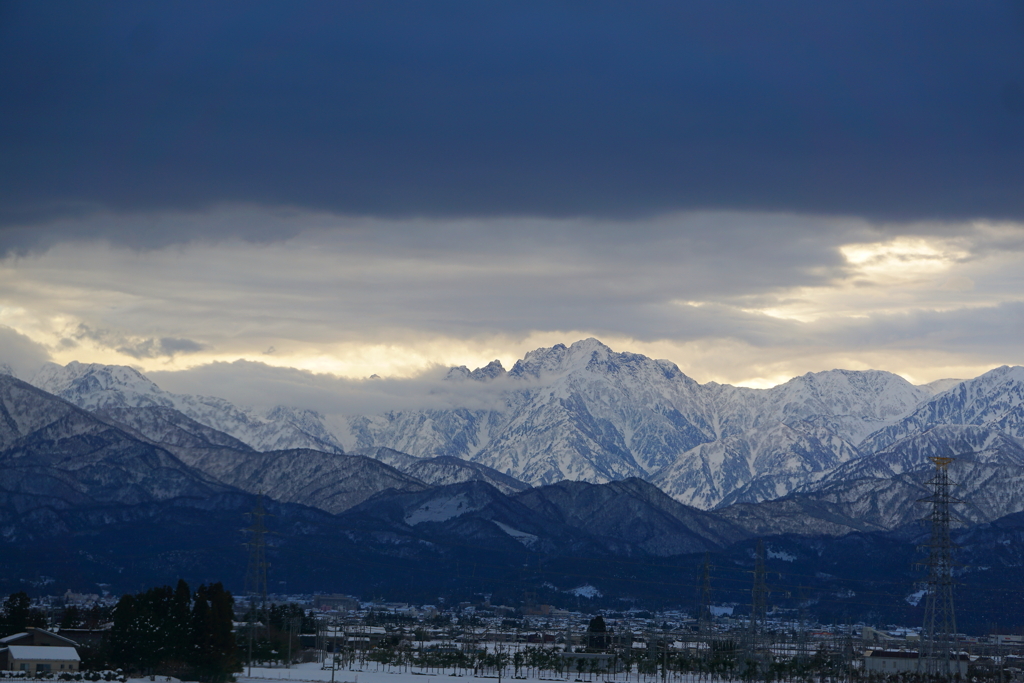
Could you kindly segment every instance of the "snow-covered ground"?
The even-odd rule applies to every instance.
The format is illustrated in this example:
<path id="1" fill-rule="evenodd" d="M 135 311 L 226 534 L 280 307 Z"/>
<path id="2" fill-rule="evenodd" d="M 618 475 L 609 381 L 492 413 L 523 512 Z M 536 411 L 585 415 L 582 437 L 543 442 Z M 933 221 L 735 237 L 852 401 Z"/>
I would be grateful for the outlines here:
<path id="1" fill-rule="evenodd" d="M 339 669 L 333 673 L 334 683 L 449 683 L 464 677 L 467 681 L 488 679 L 497 681 L 497 677 L 491 673 L 479 676 L 430 673 L 421 673 L 415 669 L 386 671 L 383 665 L 378 671 L 375 664 L 369 664 L 362 670 Z M 322 683 L 332 681 L 332 671 L 323 669 L 320 663 L 313 662 L 293 665 L 291 669 L 282 667 L 268 668 L 253 667 L 249 677 L 247 669 L 236 676 L 238 683 L 276 683 L 289 680 L 307 683 Z M 546 671 L 541 678 L 537 678 L 533 672 L 526 677 L 512 678 L 511 666 L 502 680 L 510 681 L 575 681 L 578 677 L 575 672 L 559 678 Z M 637 683 L 636 672 L 630 675 L 584 675 L 583 680 L 593 683 Z M 640 683 L 644 683 L 648 676 L 640 675 Z M 650 682 L 654 681 L 656 677 L 650 676 Z"/>

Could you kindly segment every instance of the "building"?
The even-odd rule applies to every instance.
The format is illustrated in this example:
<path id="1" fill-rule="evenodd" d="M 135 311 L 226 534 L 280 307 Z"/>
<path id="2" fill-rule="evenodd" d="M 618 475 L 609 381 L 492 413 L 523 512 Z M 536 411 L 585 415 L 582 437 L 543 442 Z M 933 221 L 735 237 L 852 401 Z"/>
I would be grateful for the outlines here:
<path id="1" fill-rule="evenodd" d="M 23 632 L 0 638 L 0 647 L 15 645 L 24 646 L 48 646 L 77 648 L 79 643 L 67 637 L 42 629 L 30 626 Z"/>
<path id="2" fill-rule="evenodd" d="M 323 611 L 354 611 L 360 609 L 360 603 L 354 598 L 350 596 L 338 594 L 322 594 L 320 595 L 315 595 L 313 601 L 315 609 Z"/>
<path id="3" fill-rule="evenodd" d="M 80 658 L 77 651 L 78 643 L 66 637 L 39 628 L 28 627 L 25 632 L 14 634 L 0 639 L 0 670 L 13 671 L 23 671 L 33 675 L 48 672 L 57 673 L 78 671 L 80 666 Z"/>
<path id="4" fill-rule="evenodd" d="M 919 656 L 918 651 L 874 649 L 866 651 L 864 661 L 864 671 L 869 674 L 874 673 L 885 675 L 904 673 L 917 673 Z M 961 653 L 953 663 L 954 675 L 958 675 L 966 679 L 969 661 L 968 654 Z"/>
<path id="5" fill-rule="evenodd" d="M 5 670 L 26 672 L 30 675 L 36 675 L 48 673 L 78 672 L 80 664 L 80 658 L 75 647 L 54 646 L 11 645 L 0 649 L 0 659 Z"/>

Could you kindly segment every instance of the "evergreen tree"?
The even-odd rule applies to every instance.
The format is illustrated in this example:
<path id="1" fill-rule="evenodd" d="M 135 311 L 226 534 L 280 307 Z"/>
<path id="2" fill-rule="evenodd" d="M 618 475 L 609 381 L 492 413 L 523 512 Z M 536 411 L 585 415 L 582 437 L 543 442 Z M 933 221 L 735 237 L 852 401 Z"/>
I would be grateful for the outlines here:
<path id="1" fill-rule="evenodd" d="M 189 661 L 192 639 L 192 625 L 191 621 L 192 599 L 191 591 L 185 580 L 179 579 L 170 604 L 169 627 L 171 632 L 168 657 L 183 666 Z"/>
<path id="2" fill-rule="evenodd" d="M 134 595 L 127 594 L 121 597 L 114 609 L 112 626 L 108 635 L 106 658 L 115 666 L 128 670 L 132 669 L 135 662 L 139 644 L 136 640 L 137 634 L 135 629 L 138 615 L 137 601 Z"/>
<path id="3" fill-rule="evenodd" d="M 607 628 L 602 616 L 599 615 L 592 618 L 587 629 L 587 649 L 592 650 L 602 650 L 607 648 Z"/>
<path id="4" fill-rule="evenodd" d="M 234 599 L 223 587 L 220 582 L 207 587 L 203 585 L 196 591 L 191 619 L 192 625 L 192 662 L 198 677 L 205 681 L 218 682 L 227 680 L 232 672 L 239 670 L 234 634 L 232 628 Z"/>
<path id="5" fill-rule="evenodd" d="M 47 624 L 46 618 L 42 611 L 32 608 L 29 596 L 25 592 L 11 593 L 4 602 L 2 612 L 0 616 L 0 637 L 23 632 L 29 626 L 46 628 Z"/>
<path id="6" fill-rule="evenodd" d="M 168 586 L 154 588 L 139 594 L 122 596 L 113 612 L 113 624 L 107 639 L 106 658 L 112 665 L 131 671 L 146 673 L 163 673 L 218 683 L 226 680 L 232 672 L 239 670 L 233 631 L 233 599 L 220 583 L 208 587 L 203 584 L 193 595 L 185 582 L 180 580 L 174 589 Z"/>
<path id="7" fill-rule="evenodd" d="M 61 629 L 75 628 L 81 626 L 83 619 L 81 611 L 77 606 L 72 605 L 65 608 L 61 618 L 60 625 Z"/>

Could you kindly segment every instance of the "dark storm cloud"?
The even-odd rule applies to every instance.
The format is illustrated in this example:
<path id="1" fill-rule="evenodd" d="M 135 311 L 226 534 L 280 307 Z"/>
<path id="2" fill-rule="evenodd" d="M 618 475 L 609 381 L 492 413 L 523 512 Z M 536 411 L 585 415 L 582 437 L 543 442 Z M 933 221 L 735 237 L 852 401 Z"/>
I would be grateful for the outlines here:
<path id="1" fill-rule="evenodd" d="M 0 324 L 0 373 L 4 372 L 4 365 L 15 376 L 21 379 L 27 379 L 44 363 L 50 360 L 50 355 L 44 346 L 32 340 L 26 336 L 7 326 Z"/>
<path id="2" fill-rule="evenodd" d="M 188 339 L 171 337 L 149 338 L 141 338 L 106 329 L 97 329 L 80 323 L 71 330 L 61 340 L 61 346 L 73 348 L 81 341 L 88 340 L 106 348 L 111 349 L 136 359 L 172 358 L 179 354 L 191 354 L 207 349 L 207 345 Z"/>
<path id="3" fill-rule="evenodd" d="M 698 208 L 796 211 L 896 219 L 1024 216 L 1024 11 L 1017 2 L 780 3 L 398 2 L 253 3 L 5 3 L 0 10 L 0 208 L 0 224 L 28 226 L 52 217 L 89 215 L 97 211 L 191 210 L 223 203 L 294 207 L 346 214 L 462 216 L 524 215 L 622 217 Z M 56 234 L 6 228 L 1 247 L 21 249 L 64 237 L 111 237 L 144 246 L 232 233 L 263 240 L 277 237 L 247 226 L 211 226 L 204 235 L 136 225 L 125 230 L 70 224 Z"/>

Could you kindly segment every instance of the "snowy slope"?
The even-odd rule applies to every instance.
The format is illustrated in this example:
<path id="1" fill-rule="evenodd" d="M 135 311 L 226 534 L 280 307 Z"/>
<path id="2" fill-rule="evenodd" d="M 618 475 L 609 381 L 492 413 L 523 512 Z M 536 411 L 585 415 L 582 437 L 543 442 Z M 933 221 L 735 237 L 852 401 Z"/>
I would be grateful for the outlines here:
<path id="1" fill-rule="evenodd" d="M 503 493 L 510 494 L 530 488 L 527 484 L 481 464 L 447 456 L 439 456 L 431 458 L 419 458 L 384 447 L 375 447 L 354 452 L 355 455 L 364 455 L 385 463 L 431 486 L 443 486 L 470 481 L 483 481 L 493 486 Z"/>
<path id="2" fill-rule="evenodd" d="M 453 368 L 448 377 L 455 382 L 487 381 L 500 397 L 493 408 L 409 411 L 348 418 L 338 430 L 339 440 L 349 449 L 384 446 L 423 457 L 445 455 L 479 462 L 535 486 L 568 479 L 600 483 L 635 476 L 657 483 L 679 501 L 707 509 L 727 501 L 775 499 L 860 456 L 857 446 L 866 436 L 903 418 L 932 393 L 890 373 L 837 371 L 808 374 L 766 391 L 710 383 L 702 386 L 683 374 L 674 364 L 628 353 L 617 353 L 592 338 L 567 347 L 560 345 L 530 352 L 506 374 L 497 362 L 481 369 Z"/>
<path id="3" fill-rule="evenodd" d="M 424 483 L 385 464 L 368 457 L 327 453 L 306 449 L 259 452 L 243 452 L 227 449 L 196 449 L 180 452 L 179 456 L 184 462 L 224 483 L 251 493 L 262 493 L 274 500 L 284 503 L 298 503 L 336 514 L 346 510 L 383 491 L 416 492 L 429 488 Z"/>
<path id="4" fill-rule="evenodd" d="M 774 535 L 783 534 L 840 536 L 855 531 L 893 530 L 916 522 L 927 516 L 929 507 L 919 501 L 930 496 L 929 482 L 934 475 L 934 468 L 930 465 L 903 473 L 848 479 L 836 477 L 780 499 L 751 504 L 740 504 L 719 508 L 716 513 L 756 535 Z M 1024 467 L 1014 464 L 958 459 L 950 467 L 951 479 L 958 483 L 953 493 L 962 503 L 953 504 L 952 515 L 955 527 L 994 521 L 1008 514 L 1024 511 Z"/>
<path id="5" fill-rule="evenodd" d="M 234 490 L 189 467 L 168 451 L 141 440 L 56 397 L 9 376 L 0 376 L 0 508 L 5 514 L 34 512 L 38 522 L 59 508 L 90 505 L 132 505 L 181 497 L 201 498 Z M 0 532 L 5 535 L 17 534 L 17 529 L 3 528 Z"/>
<path id="6" fill-rule="evenodd" d="M 313 411 L 302 411 L 279 407 L 262 416 L 252 409 L 240 408 L 221 398 L 173 394 L 162 390 L 136 370 L 126 367 L 72 362 L 63 367 L 55 364 L 47 364 L 35 374 L 30 383 L 89 411 L 129 408 L 162 407 L 172 408 L 197 422 L 229 435 L 259 451 L 305 448 L 337 453 L 344 451 L 321 423 L 321 417 Z"/>
<path id="7" fill-rule="evenodd" d="M 596 339 L 531 351 L 507 373 L 498 361 L 479 369 L 453 368 L 447 374 L 453 396 L 465 392 L 463 407 L 394 411 L 375 415 L 333 416 L 279 407 L 263 415 L 216 398 L 169 394 L 130 368 L 92 365 L 47 366 L 32 379 L 35 384 L 87 409 L 173 408 L 194 421 L 227 434 L 257 450 L 309 449 L 337 453 L 406 453 L 419 460 L 380 459 L 432 485 L 484 479 L 504 490 L 518 480 L 534 487 L 569 479 L 597 483 L 636 477 L 655 483 L 678 501 L 702 508 L 774 499 L 826 479 L 831 474 L 899 440 L 949 418 L 998 420 L 998 428 L 1015 439 L 1024 434 L 1024 411 L 1020 399 L 1024 368 L 1003 368 L 971 381 L 916 387 L 894 374 L 877 371 L 832 371 L 806 374 L 771 389 L 758 390 L 711 383 L 700 385 L 669 362 L 630 353 L 616 353 Z M 425 462 L 435 458 L 450 458 L 486 469 L 469 470 L 452 460 Z M 965 395 L 968 405 L 953 407 L 951 396 Z M 513 478 L 503 483 L 491 471 Z"/>
<path id="8" fill-rule="evenodd" d="M 879 430 L 866 439 L 864 445 L 868 452 L 876 452 L 908 436 L 925 432 L 937 425 L 994 425 L 1014 438 L 1024 438 L 1024 367 L 1014 367 L 1002 366 L 973 379 L 963 381 L 924 402 L 910 414 L 892 425 Z"/>

